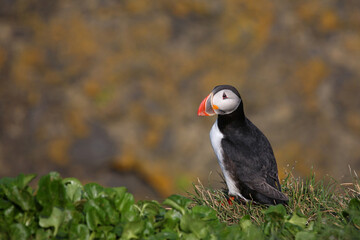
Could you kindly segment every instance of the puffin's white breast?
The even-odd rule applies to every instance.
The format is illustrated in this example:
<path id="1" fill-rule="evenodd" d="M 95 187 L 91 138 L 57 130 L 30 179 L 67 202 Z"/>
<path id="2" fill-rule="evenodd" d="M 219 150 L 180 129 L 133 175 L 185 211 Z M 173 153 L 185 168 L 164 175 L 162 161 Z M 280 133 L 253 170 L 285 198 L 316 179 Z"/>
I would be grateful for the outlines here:
<path id="1" fill-rule="evenodd" d="M 238 196 L 247 201 L 241 194 L 236 186 L 235 182 L 230 175 L 224 164 L 223 150 L 221 144 L 221 142 L 224 137 L 224 136 L 219 129 L 217 121 L 216 121 L 212 127 L 210 133 L 210 138 L 212 146 L 216 155 L 223 174 L 228 188 L 229 190 L 229 195 L 236 196 Z"/>

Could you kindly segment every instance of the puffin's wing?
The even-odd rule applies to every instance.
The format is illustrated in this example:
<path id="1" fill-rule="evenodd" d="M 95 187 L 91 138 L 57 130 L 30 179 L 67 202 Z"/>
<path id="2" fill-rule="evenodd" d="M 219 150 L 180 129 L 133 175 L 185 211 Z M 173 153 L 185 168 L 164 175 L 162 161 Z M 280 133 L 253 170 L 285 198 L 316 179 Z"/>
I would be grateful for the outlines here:
<path id="1" fill-rule="evenodd" d="M 276 188 L 276 182 L 278 182 L 276 161 L 273 155 L 271 147 L 266 138 L 261 136 L 262 139 L 265 139 L 265 143 L 262 145 L 264 150 L 260 152 L 254 152 L 254 147 L 239 140 L 239 142 L 235 143 L 224 138 L 222 142 L 224 159 L 235 171 L 238 179 L 249 188 L 271 198 L 281 200 L 288 201 L 288 197 Z M 269 184 L 266 180 L 270 176 L 273 180 L 273 184 Z"/>
<path id="2" fill-rule="evenodd" d="M 287 201 L 289 200 L 287 196 L 275 188 L 268 184 L 265 180 L 266 179 L 259 179 L 254 181 L 248 182 L 244 182 L 249 188 L 258 192 L 270 198 L 276 199 L 279 200 Z"/>
<path id="3" fill-rule="evenodd" d="M 280 191 L 266 182 L 265 177 L 261 174 L 263 169 L 258 165 L 254 163 L 251 167 L 249 160 L 241 161 L 237 158 L 236 159 L 229 157 L 233 154 L 228 155 L 224 154 L 225 158 L 229 165 L 235 168 L 236 175 L 241 182 L 249 188 L 266 196 L 275 199 L 279 200 L 288 201 L 288 197 Z"/>

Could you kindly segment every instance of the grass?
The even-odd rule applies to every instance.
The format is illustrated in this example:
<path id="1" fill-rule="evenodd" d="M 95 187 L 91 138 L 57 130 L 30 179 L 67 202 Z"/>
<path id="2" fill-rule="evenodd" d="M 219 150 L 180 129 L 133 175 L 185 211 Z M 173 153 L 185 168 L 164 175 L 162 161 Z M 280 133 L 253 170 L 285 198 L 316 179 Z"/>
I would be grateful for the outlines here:
<path id="1" fill-rule="evenodd" d="M 332 178 L 324 178 L 320 180 L 316 180 L 314 172 L 310 177 L 305 179 L 295 178 L 292 173 L 288 173 L 286 178 L 282 182 L 282 191 L 289 196 L 290 200 L 286 210 L 289 215 L 296 213 L 299 215 L 307 218 L 307 224 L 311 222 L 321 221 L 325 223 L 331 222 L 336 226 L 341 226 L 345 221 L 343 212 L 348 207 L 349 201 L 353 198 L 359 198 L 360 194 L 360 181 L 356 173 L 357 172 L 353 172 L 353 181 L 350 183 L 344 183 L 340 184 Z M 189 193 L 190 198 L 194 201 L 195 205 L 205 205 L 210 207 L 216 211 L 218 216 L 221 221 L 231 225 L 238 223 L 243 216 L 249 215 L 252 222 L 258 225 L 264 224 L 265 218 L 264 210 L 268 207 L 263 205 L 258 205 L 250 202 L 246 203 L 235 201 L 231 204 L 228 203 L 228 199 L 226 195 L 227 189 L 214 189 L 210 187 L 205 187 L 198 179 L 198 183 L 194 185 L 195 194 Z"/>

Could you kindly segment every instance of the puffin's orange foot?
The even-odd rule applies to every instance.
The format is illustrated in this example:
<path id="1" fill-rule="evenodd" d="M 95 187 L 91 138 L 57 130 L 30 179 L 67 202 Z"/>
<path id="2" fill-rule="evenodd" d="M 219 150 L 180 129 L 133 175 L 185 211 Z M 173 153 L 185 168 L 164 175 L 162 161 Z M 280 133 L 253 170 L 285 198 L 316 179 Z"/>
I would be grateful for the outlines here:
<path id="1" fill-rule="evenodd" d="M 229 196 L 229 198 L 227 200 L 229 205 L 233 205 L 233 200 L 234 202 L 235 198 L 234 196 Z"/>
<path id="2" fill-rule="evenodd" d="M 228 198 L 226 198 L 227 202 L 229 205 L 233 205 L 234 200 L 235 202 L 235 197 L 231 196 Z M 225 204 L 225 202 L 219 201 L 219 202 L 221 205 L 222 206 L 226 205 Z"/>

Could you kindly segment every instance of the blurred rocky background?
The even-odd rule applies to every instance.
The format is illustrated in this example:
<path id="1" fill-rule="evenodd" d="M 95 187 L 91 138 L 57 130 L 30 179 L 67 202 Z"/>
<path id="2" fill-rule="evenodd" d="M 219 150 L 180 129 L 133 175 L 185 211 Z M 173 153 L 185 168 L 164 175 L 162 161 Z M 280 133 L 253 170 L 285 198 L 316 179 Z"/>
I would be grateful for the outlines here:
<path id="1" fill-rule="evenodd" d="M 208 134 L 215 118 L 201 118 L 196 115 L 199 104 L 215 85 L 230 84 L 238 88 L 243 98 L 246 114 L 267 136 L 272 144 L 278 161 L 280 176 L 285 177 L 284 168 L 299 176 L 309 175 L 312 165 L 317 176 L 330 175 L 341 181 L 349 179 L 348 165 L 355 170 L 360 169 L 360 2 L 355 0 L 286 1 L 248 0 L 87 0 L 0 0 L 0 176 L 14 176 L 20 173 L 46 173 L 52 170 L 59 171 L 63 177 L 73 176 L 80 179 L 85 183 L 95 181 L 106 186 L 126 186 L 138 198 L 161 198 L 173 193 L 191 189 L 191 182 L 196 182 L 198 177 L 206 184 L 221 186 L 217 161 L 211 147 Z"/>

